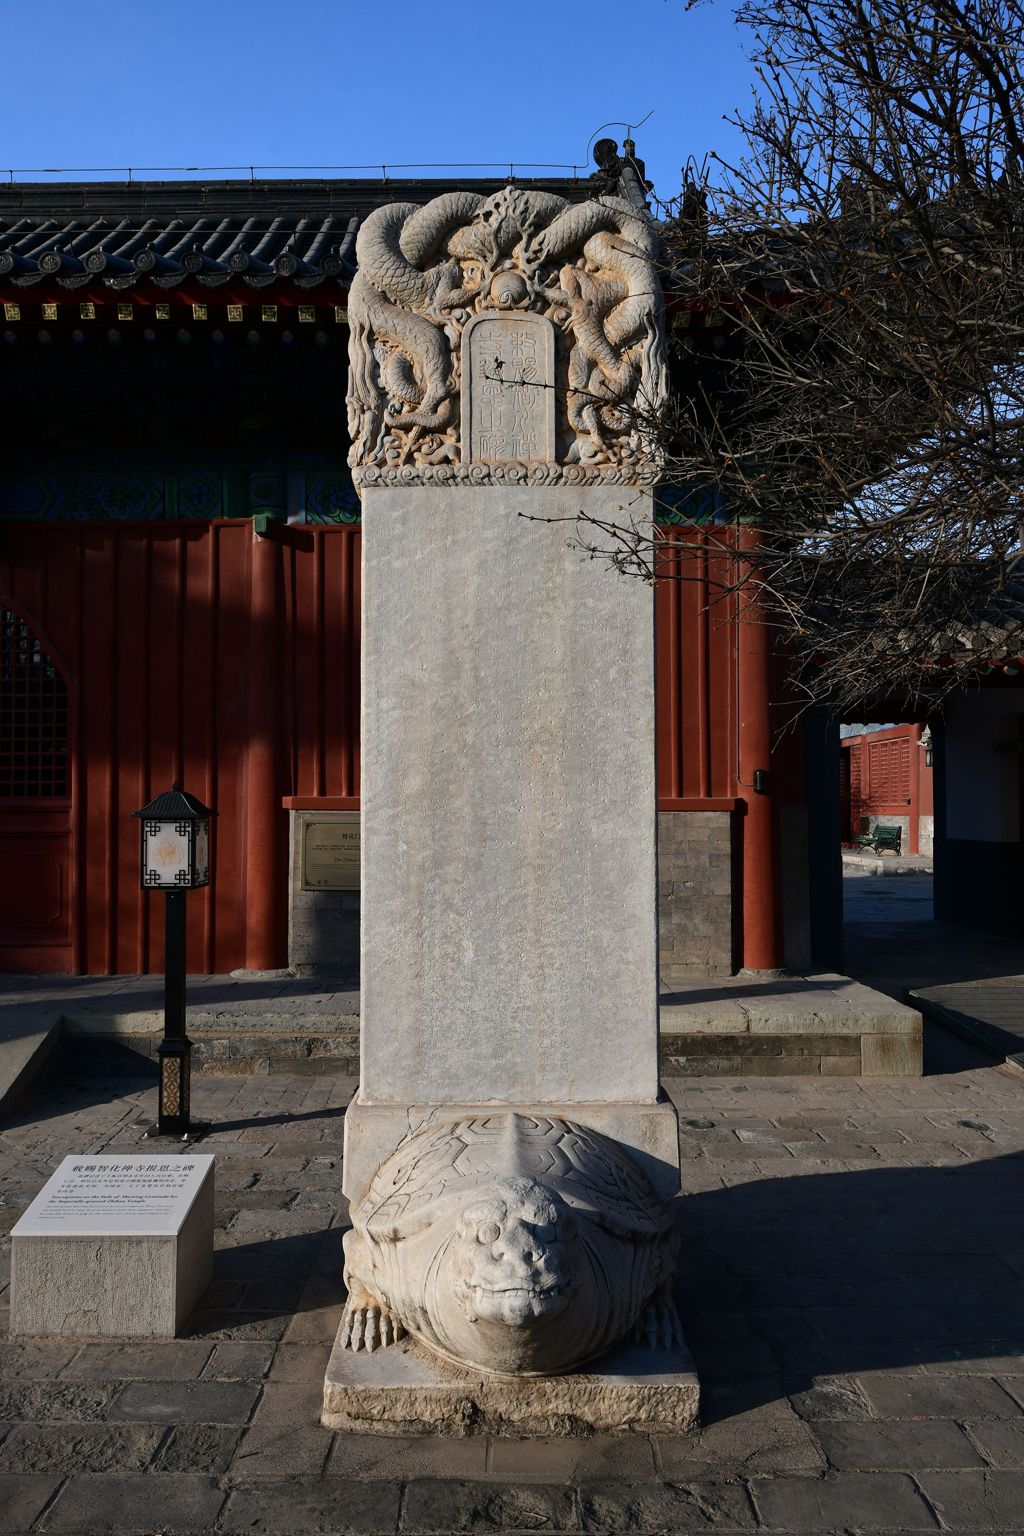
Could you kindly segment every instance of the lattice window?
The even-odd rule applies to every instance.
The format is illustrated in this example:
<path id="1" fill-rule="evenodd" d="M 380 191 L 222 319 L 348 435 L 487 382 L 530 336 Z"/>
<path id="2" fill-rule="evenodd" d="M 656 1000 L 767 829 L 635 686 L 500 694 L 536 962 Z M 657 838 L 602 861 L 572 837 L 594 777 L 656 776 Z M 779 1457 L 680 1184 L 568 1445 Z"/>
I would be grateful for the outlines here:
<path id="1" fill-rule="evenodd" d="M 68 795 L 68 699 L 66 686 L 52 660 L 28 625 L 9 609 L 0 609 L 0 798 L 29 797 L 50 798 Z"/>
<path id="2" fill-rule="evenodd" d="M 908 802 L 910 798 L 910 744 L 906 738 L 894 738 L 870 743 L 870 791 L 872 804 L 898 804 Z"/>

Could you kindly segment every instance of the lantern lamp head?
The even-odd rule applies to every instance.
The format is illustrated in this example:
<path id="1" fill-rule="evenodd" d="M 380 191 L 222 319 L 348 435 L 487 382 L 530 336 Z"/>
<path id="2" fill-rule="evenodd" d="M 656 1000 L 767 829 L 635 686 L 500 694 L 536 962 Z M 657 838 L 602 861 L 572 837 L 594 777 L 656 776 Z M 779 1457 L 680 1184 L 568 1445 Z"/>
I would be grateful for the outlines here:
<path id="1" fill-rule="evenodd" d="M 141 884 L 143 888 L 168 891 L 197 889 L 209 885 L 209 825 L 213 812 L 194 796 L 186 793 L 175 780 L 170 791 L 163 793 L 132 815 L 140 820 L 141 840 Z"/>

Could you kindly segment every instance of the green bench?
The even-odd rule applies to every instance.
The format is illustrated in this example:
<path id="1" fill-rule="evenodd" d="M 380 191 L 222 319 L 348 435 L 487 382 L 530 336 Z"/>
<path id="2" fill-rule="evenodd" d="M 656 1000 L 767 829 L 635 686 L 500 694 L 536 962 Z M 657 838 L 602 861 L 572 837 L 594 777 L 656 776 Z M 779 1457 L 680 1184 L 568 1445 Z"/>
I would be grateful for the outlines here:
<path id="1" fill-rule="evenodd" d="M 880 854 L 886 851 L 901 855 L 902 827 L 898 825 L 887 825 L 879 823 L 872 829 L 861 830 L 856 839 L 856 846 L 860 849 L 871 849 Z"/>

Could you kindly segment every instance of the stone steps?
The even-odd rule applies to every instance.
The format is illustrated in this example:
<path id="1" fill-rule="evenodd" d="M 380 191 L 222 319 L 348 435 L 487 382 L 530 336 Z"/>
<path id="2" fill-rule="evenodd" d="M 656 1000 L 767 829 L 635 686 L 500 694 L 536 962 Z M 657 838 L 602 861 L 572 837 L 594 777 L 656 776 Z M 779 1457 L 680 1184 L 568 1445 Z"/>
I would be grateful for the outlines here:
<path id="1" fill-rule="evenodd" d="M 56 1012 L 31 1008 L 7 1007 L 0 1016 L 0 1120 L 12 1114 L 21 1104 L 57 1047 L 61 1035 L 60 1017 Z"/>
<path id="2" fill-rule="evenodd" d="M 278 1030 L 225 1034 L 193 1033 L 190 1026 L 193 1070 L 220 1074 L 265 1075 L 276 1073 L 359 1076 L 359 1031 L 286 1033 Z M 72 1073 L 92 1075 L 114 1072 L 119 1075 L 155 1074 L 157 1054 L 162 1034 L 91 1033 L 66 1036 L 60 1054 L 62 1068 Z"/>
<path id="3" fill-rule="evenodd" d="M 841 975 L 763 979 L 736 977 L 685 978 L 662 996 L 660 1070 L 664 1077 L 821 1075 L 918 1075 L 921 1069 L 920 1012 Z M 187 1021 L 195 1070 L 246 1075 L 291 1073 L 359 1075 L 359 995 L 356 989 L 332 991 L 285 985 L 262 996 L 213 981 L 193 983 Z M 60 1064 L 73 1073 L 153 1072 L 163 1025 L 161 989 L 147 980 L 145 984 L 95 994 L 86 989 L 57 1007 L 63 1022 Z"/>
<path id="4" fill-rule="evenodd" d="M 660 1070 L 663 1077 L 803 1075 L 858 1075 L 861 1065 L 859 1037 L 820 1038 L 789 1035 L 735 1036 L 663 1033 L 660 1042 Z M 331 1032 L 234 1031 L 225 1035 L 191 1031 L 194 1071 L 247 1075 L 283 1073 L 359 1076 L 359 1029 Z M 129 1074 L 154 1072 L 161 1034 L 91 1033 L 65 1036 L 61 1052 L 61 1065 L 66 1071 L 91 1075 L 112 1072 Z"/>

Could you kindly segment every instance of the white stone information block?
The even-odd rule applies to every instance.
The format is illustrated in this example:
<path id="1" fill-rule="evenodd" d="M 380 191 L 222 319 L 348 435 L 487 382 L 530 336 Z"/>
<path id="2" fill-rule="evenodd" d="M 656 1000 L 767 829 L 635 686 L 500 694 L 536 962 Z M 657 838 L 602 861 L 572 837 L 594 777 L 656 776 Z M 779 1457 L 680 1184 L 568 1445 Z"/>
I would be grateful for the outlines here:
<path id="1" fill-rule="evenodd" d="M 214 1183 L 214 1156 L 191 1153 L 179 1155 L 135 1156 L 68 1156 L 12 1230 L 12 1334 L 174 1336 L 212 1278 Z"/>

